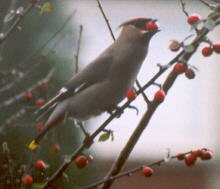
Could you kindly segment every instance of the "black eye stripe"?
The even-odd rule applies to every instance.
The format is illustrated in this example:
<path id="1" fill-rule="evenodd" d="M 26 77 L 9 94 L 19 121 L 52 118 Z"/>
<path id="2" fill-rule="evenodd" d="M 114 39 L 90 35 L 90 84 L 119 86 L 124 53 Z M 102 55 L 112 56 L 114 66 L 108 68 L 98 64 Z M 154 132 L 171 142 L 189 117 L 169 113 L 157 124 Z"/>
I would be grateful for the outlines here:
<path id="1" fill-rule="evenodd" d="M 142 29 L 145 29 L 146 21 L 137 21 L 133 23 L 135 27 Z"/>

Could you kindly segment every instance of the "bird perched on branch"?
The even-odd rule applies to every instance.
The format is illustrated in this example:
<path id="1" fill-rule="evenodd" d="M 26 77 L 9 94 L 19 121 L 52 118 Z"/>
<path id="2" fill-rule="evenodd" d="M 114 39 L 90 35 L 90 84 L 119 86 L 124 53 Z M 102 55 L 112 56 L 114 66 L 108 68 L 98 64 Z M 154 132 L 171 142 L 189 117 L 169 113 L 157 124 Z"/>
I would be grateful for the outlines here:
<path id="1" fill-rule="evenodd" d="M 60 90 L 58 94 L 47 103 L 39 109 L 40 112 L 47 111 L 49 108 L 52 112 L 45 124 L 45 127 L 39 135 L 30 143 L 29 148 L 31 149 L 35 149 L 40 141 L 47 132 L 57 124 L 64 119 L 64 116 L 67 115 L 79 120 L 85 120 L 89 118 L 100 114 L 105 111 L 109 111 L 114 109 L 120 101 L 124 98 L 127 91 L 129 89 L 133 86 L 141 66 L 148 52 L 149 43 L 151 39 L 159 30 L 155 19 L 142 17 L 129 20 L 123 23 L 119 26 L 122 30 L 118 38 L 105 50 L 95 59 L 81 71 L 74 75 L 68 83 Z"/>

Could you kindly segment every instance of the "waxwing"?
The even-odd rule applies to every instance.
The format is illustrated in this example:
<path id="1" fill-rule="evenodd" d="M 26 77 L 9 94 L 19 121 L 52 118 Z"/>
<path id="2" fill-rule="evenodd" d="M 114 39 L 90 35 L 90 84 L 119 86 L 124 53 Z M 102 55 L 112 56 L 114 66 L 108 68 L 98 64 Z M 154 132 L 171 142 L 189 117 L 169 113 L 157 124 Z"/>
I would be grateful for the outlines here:
<path id="1" fill-rule="evenodd" d="M 39 135 L 29 145 L 30 149 L 35 149 L 40 141 L 46 133 L 58 123 L 64 119 L 65 115 L 70 116 L 78 120 L 85 120 L 98 115 L 105 111 L 110 111 L 114 109 L 120 101 L 124 98 L 127 91 L 133 86 L 141 66 L 148 52 L 149 43 L 153 35 L 159 31 L 158 28 L 149 29 L 145 26 L 150 22 L 156 23 L 157 20 L 149 18 L 142 17 L 129 20 L 120 25 L 121 31 L 119 37 L 106 49 L 96 58 L 81 71 L 74 75 L 66 85 L 60 90 L 58 94 L 47 103 L 40 108 L 39 112 L 51 111 L 51 114 L 45 124 L 45 127 Z"/>

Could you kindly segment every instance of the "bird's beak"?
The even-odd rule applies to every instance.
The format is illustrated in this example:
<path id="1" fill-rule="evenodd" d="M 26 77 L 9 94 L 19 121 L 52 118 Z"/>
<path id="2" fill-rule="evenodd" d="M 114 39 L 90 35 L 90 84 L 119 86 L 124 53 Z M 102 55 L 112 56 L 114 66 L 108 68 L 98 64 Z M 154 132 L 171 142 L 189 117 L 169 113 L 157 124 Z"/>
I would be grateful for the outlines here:
<path id="1" fill-rule="evenodd" d="M 159 20 L 157 19 L 152 19 L 149 21 L 153 22 L 157 22 Z"/>

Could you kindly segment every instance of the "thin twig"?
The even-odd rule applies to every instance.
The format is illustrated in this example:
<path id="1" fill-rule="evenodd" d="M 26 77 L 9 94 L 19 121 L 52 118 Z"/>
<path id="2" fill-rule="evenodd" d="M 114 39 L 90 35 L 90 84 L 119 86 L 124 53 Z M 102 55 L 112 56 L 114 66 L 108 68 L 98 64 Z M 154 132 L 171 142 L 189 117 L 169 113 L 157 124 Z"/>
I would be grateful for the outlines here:
<path id="1" fill-rule="evenodd" d="M 21 99 L 23 97 L 24 91 L 22 91 L 22 92 L 11 98 L 5 101 L 3 102 L 5 103 L 0 104 L 0 108 L 5 108 L 3 107 L 9 106 L 14 103 Z M 41 80 L 27 89 L 25 90 L 30 92 L 32 91 L 38 86 L 40 82 L 48 82 L 48 81 L 52 76 L 54 73 L 54 69 L 52 69 L 45 78 Z"/>
<path id="2" fill-rule="evenodd" d="M 67 18 L 65 21 L 59 28 L 49 39 L 45 41 L 45 43 L 41 45 L 38 49 L 31 53 L 23 59 L 17 63 L 16 62 L 17 67 L 18 65 L 23 63 L 33 57 L 41 52 L 51 41 L 55 39 L 58 34 L 62 31 L 71 19 L 75 13 L 75 11 L 73 11 Z M 36 68 L 42 64 L 43 62 L 43 61 L 38 64 L 36 64 L 30 67 L 27 72 L 22 75 L 22 76 L 10 83 L 0 88 L 0 93 L 10 90 L 12 88 L 25 77 L 28 77 L 32 72 L 36 70 Z M 50 50 L 50 52 L 55 48 L 55 47 Z"/>
<path id="3" fill-rule="evenodd" d="M 216 7 L 215 6 L 210 4 L 207 2 L 203 0 L 199 0 L 200 2 L 204 4 L 204 5 L 208 7 L 212 10 Z"/>
<path id="4" fill-rule="evenodd" d="M 189 15 L 185 8 L 185 2 L 184 4 L 183 0 L 180 0 L 182 8 L 182 10 L 187 17 L 189 16 Z"/>
<path id="5" fill-rule="evenodd" d="M 150 102 L 150 101 L 144 92 L 143 90 L 141 93 L 143 98 L 148 105 Z M 139 81 L 137 80 L 136 79 L 136 84 L 139 90 L 143 87 L 141 86 Z"/>
<path id="6" fill-rule="evenodd" d="M 97 0 L 98 6 L 104 18 L 110 32 L 111 36 L 113 39 L 114 41 L 115 39 L 115 37 L 112 30 L 108 19 L 102 7 L 100 0 Z"/>
<path id="7" fill-rule="evenodd" d="M 23 19 L 31 10 L 34 6 L 33 4 L 29 5 L 28 8 L 23 12 L 25 13 L 19 14 L 19 15 L 15 21 L 11 26 L 8 31 L 4 33 L 2 38 L 0 38 L 0 46 L 10 35 L 11 34 L 12 34 L 15 29 L 16 29 L 18 25 Z"/>
<path id="8" fill-rule="evenodd" d="M 82 34 L 83 30 L 83 25 L 80 25 L 79 38 L 78 39 L 77 46 L 77 50 L 75 56 L 75 71 L 77 74 L 79 67 L 79 55 L 81 43 Z"/>
<path id="9" fill-rule="evenodd" d="M 120 173 L 115 176 L 110 177 L 108 178 L 104 178 L 104 179 L 97 182 L 81 188 L 79 189 L 91 189 L 97 187 L 102 184 L 108 181 L 113 181 L 122 177 L 126 176 L 130 176 L 134 173 L 139 171 L 143 169 L 143 167 L 148 166 L 146 167 L 151 167 L 160 166 L 166 164 L 169 161 L 174 159 L 178 159 L 176 158 L 180 155 L 176 154 L 178 155 L 170 156 L 152 163 L 151 164 L 139 166 L 135 168 Z M 192 153 L 192 151 L 187 151 L 189 152 L 182 153 L 181 156 L 184 156 L 188 154 Z M 201 151 L 208 151 L 206 150 L 208 149 L 205 148 L 201 149 Z M 168 158 L 168 161 L 167 160 Z"/>
<path id="10" fill-rule="evenodd" d="M 43 49 L 54 39 L 55 39 L 56 36 L 62 32 L 60 31 L 64 31 L 63 30 L 72 18 L 74 15 L 76 11 L 74 10 L 66 19 L 63 24 L 59 27 L 57 31 L 44 42 L 46 43 L 44 43 L 36 50 L 32 53 L 31 53 L 26 57 L 20 61 L 15 65 L 17 65 L 21 64 L 26 61 L 32 57 L 33 57 L 41 52 L 42 52 Z"/>

